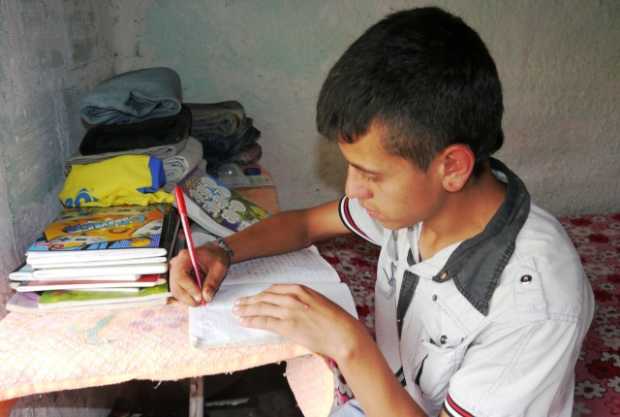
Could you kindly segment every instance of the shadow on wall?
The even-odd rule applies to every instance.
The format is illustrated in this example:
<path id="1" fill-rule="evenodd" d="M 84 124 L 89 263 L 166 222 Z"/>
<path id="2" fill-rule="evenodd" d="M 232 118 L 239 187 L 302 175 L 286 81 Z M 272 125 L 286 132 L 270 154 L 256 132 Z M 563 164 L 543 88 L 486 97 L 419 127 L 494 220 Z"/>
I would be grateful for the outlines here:
<path id="1" fill-rule="evenodd" d="M 330 191 L 336 191 L 343 195 L 346 178 L 347 164 L 340 151 L 336 142 L 331 141 L 321 136 L 317 136 L 315 143 L 315 148 L 313 153 L 318 156 L 314 160 L 313 172 L 316 172 L 321 184 Z"/>

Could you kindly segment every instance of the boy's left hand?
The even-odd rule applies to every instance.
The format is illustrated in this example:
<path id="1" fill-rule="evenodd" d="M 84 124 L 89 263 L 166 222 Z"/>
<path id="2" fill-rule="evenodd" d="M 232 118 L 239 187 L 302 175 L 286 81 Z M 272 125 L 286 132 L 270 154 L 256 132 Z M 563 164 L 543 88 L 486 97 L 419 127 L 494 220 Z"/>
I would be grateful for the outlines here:
<path id="1" fill-rule="evenodd" d="M 286 337 L 292 341 L 306 347 L 314 352 L 328 356 L 336 360 L 348 354 L 354 347 L 357 332 L 366 332 L 362 324 L 341 308 L 317 292 L 303 285 L 289 284 L 277 284 L 254 296 L 241 298 L 237 301 L 233 311 L 240 319 L 242 325 L 249 327 L 272 331 Z"/>

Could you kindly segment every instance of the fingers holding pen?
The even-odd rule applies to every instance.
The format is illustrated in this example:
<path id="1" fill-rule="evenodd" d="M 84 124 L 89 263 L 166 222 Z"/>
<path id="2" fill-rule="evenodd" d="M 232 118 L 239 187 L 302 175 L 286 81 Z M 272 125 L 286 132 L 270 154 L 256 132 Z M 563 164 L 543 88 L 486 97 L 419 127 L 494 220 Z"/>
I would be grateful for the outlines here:
<path id="1" fill-rule="evenodd" d="M 207 303 L 211 301 L 215 295 L 221 284 L 228 270 L 228 266 L 222 263 L 213 263 L 210 267 L 202 285 L 202 298 Z"/>
<path id="2" fill-rule="evenodd" d="M 196 252 L 198 264 L 203 279 L 200 287 L 194 275 L 194 272 L 189 253 L 186 249 L 180 251 L 170 262 L 170 287 L 174 297 L 183 303 L 192 306 L 210 302 L 219 288 L 221 283 L 226 275 L 230 261 L 222 252 L 220 248 L 207 245 L 197 248 Z"/>
<path id="3" fill-rule="evenodd" d="M 194 306 L 200 304 L 202 301 L 200 290 L 193 275 L 193 270 L 187 250 L 181 250 L 178 255 L 171 259 L 170 264 L 170 288 L 173 296 L 181 302 L 188 305 Z"/>

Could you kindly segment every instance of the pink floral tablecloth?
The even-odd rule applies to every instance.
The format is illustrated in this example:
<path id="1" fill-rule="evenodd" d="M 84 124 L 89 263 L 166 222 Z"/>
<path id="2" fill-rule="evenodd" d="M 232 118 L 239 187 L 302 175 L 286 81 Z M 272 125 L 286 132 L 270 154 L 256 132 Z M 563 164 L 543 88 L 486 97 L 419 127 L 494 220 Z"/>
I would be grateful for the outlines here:
<path id="1" fill-rule="evenodd" d="M 597 417 L 620 416 L 620 310 L 619 306 L 620 296 L 620 213 L 615 214 L 575 216 L 562 218 L 561 221 L 578 250 L 586 272 L 592 284 L 597 305 L 593 322 L 586 339 L 576 367 L 575 407 L 573 417 L 588 416 Z M 321 254 L 333 265 L 340 275 L 341 279 L 349 285 L 352 291 L 360 318 L 372 332 L 374 328 L 374 288 L 376 264 L 380 249 L 355 236 L 329 240 L 318 245 Z"/>

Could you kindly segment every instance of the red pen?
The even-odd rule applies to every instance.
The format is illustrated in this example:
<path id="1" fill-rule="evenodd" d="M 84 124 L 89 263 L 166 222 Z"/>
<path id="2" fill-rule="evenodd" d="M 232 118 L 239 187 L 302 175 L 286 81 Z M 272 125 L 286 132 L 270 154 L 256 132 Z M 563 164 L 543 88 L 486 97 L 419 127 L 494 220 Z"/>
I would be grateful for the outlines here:
<path id="1" fill-rule="evenodd" d="M 190 228 L 184 196 L 182 189 L 177 185 L 175 188 L 175 194 L 178 211 L 180 215 L 182 225 L 188 249 L 196 280 L 198 286 L 202 291 L 202 279 L 199 266 L 198 265 L 196 253 L 194 246 Z"/>

